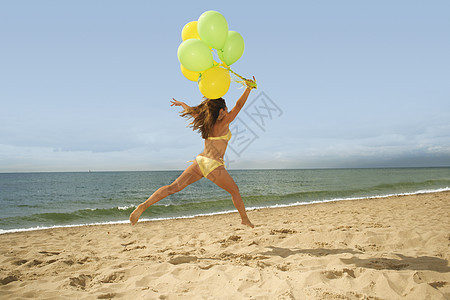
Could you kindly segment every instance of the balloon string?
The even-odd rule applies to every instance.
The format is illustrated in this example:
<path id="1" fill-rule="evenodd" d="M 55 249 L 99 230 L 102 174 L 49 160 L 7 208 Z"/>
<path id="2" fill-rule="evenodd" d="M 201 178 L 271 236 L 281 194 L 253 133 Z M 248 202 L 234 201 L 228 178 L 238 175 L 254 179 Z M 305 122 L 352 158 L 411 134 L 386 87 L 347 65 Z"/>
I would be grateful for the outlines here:
<path id="1" fill-rule="evenodd" d="M 220 66 L 226 69 L 232 73 L 234 75 L 240 79 L 242 80 L 238 81 L 240 80 L 234 80 L 235 82 L 240 83 L 244 86 L 249 88 L 252 89 L 257 89 L 257 86 L 256 81 L 254 81 L 247 79 L 233 71 L 231 68 L 223 64 L 220 64 Z"/>

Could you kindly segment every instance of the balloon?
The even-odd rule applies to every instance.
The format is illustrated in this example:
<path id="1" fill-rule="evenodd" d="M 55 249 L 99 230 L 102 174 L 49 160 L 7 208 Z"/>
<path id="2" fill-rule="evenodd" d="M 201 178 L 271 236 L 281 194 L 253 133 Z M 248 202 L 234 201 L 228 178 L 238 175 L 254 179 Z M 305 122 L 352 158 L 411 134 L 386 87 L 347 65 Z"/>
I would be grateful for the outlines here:
<path id="1" fill-rule="evenodd" d="M 182 30 L 182 41 L 193 38 L 198 39 L 200 39 L 200 37 L 197 30 L 197 21 L 191 21 L 184 26 Z"/>
<path id="2" fill-rule="evenodd" d="M 228 36 L 228 25 L 226 20 L 223 15 L 216 11 L 206 11 L 199 17 L 198 22 L 198 32 L 200 37 L 207 45 L 216 49 L 222 49 L 224 46 Z"/>
<path id="3" fill-rule="evenodd" d="M 225 95 L 230 87 L 231 79 L 229 72 L 225 69 L 216 65 L 215 67 L 209 69 L 203 72 L 200 79 L 199 84 L 199 89 L 202 94 L 207 98 L 212 99 L 216 99 L 221 97 Z"/>
<path id="4" fill-rule="evenodd" d="M 229 66 L 238 60 L 242 55 L 244 51 L 245 46 L 243 37 L 237 32 L 235 31 L 229 31 L 228 33 L 228 37 L 225 44 L 223 49 L 222 50 L 222 59 L 219 54 L 219 58 Z"/>
<path id="5" fill-rule="evenodd" d="M 196 39 L 189 39 L 182 42 L 178 48 L 177 55 L 180 62 L 184 67 L 191 71 L 200 72 L 210 68 L 213 66 L 213 58 L 212 54 L 210 50 L 206 44 L 200 40 Z"/>
<path id="6" fill-rule="evenodd" d="M 187 69 L 181 64 L 180 63 L 180 68 L 183 75 L 188 79 L 192 81 L 198 81 L 200 74 L 199 72 L 194 72 Z"/>

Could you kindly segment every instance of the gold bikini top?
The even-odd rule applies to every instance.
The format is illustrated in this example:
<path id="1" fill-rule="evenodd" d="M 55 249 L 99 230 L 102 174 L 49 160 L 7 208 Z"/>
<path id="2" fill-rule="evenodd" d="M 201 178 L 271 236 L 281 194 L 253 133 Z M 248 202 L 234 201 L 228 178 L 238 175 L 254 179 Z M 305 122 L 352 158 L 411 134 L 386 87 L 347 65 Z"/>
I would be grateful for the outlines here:
<path id="1" fill-rule="evenodd" d="M 232 135 L 230 129 L 227 134 L 222 136 L 216 137 L 209 137 L 206 139 L 211 140 L 225 140 L 229 141 L 231 139 Z"/>

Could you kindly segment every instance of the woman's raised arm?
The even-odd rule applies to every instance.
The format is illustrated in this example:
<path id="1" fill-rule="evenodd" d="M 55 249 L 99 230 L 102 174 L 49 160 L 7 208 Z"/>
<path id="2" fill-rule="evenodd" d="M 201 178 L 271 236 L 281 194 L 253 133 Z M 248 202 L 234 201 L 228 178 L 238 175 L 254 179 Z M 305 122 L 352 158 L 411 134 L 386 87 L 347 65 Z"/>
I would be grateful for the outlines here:
<path id="1" fill-rule="evenodd" d="M 224 122 L 229 123 L 230 123 L 235 119 L 242 108 L 246 102 L 251 91 L 256 85 L 256 81 L 254 77 L 253 76 L 253 80 L 246 80 L 247 88 L 238 100 L 235 105 L 231 110 L 224 118 Z"/>

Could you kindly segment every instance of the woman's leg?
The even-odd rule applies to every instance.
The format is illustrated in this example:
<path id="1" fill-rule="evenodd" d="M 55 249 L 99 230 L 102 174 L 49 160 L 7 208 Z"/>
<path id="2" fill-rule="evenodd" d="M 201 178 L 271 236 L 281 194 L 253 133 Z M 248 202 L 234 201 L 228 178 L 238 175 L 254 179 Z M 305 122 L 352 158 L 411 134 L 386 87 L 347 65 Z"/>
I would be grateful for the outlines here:
<path id="1" fill-rule="evenodd" d="M 131 214 L 129 219 L 132 225 L 135 225 L 143 212 L 150 206 L 170 195 L 176 193 L 180 191 L 189 185 L 199 180 L 203 177 L 201 173 L 200 168 L 195 160 L 194 163 L 185 170 L 174 182 L 169 185 L 164 186 L 160 188 L 156 191 L 144 202 L 137 207 Z"/>
<path id="2" fill-rule="evenodd" d="M 233 203 L 240 215 L 242 220 L 242 224 L 249 226 L 253 228 L 254 226 L 249 219 L 246 213 L 245 207 L 241 196 L 238 187 L 231 176 L 227 171 L 223 165 L 214 170 L 206 177 L 217 185 L 231 194 Z"/>

